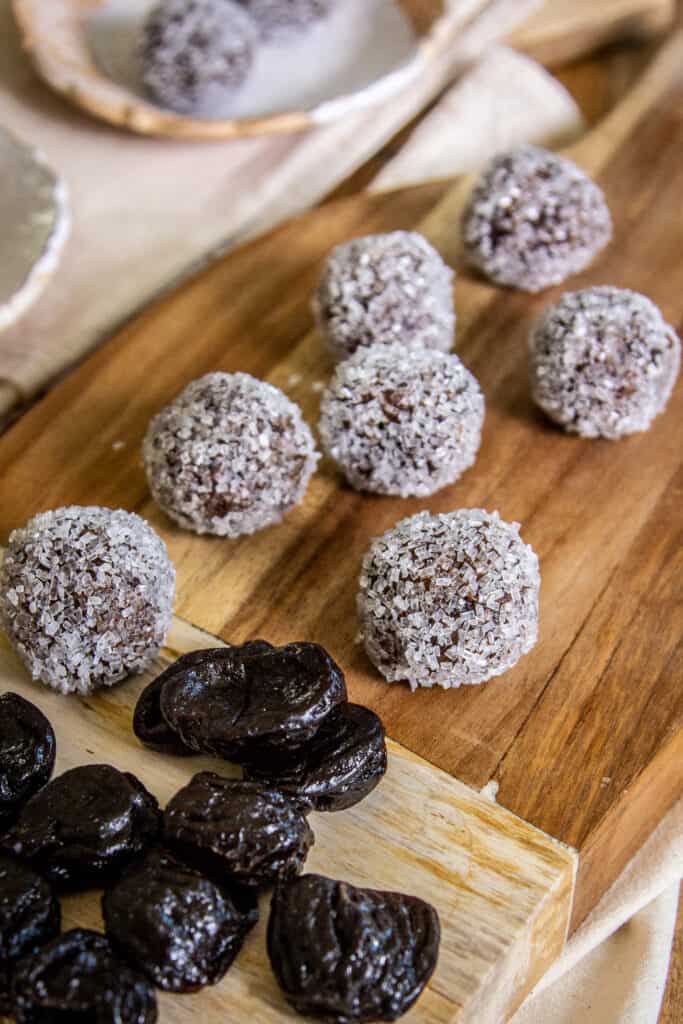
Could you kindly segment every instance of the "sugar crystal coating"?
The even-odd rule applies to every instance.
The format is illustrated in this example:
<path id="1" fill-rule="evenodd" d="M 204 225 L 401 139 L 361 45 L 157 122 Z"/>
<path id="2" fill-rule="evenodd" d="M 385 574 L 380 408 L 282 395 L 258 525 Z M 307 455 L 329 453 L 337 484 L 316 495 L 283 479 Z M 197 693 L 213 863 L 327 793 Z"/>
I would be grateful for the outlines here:
<path id="1" fill-rule="evenodd" d="M 312 435 L 298 407 L 274 386 L 243 373 L 228 374 L 216 372 L 193 381 L 151 421 L 144 441 L 143 452 L 148 481 L 155 500 L 173 520 L 186 529 L 229 537 L 250 534 L 278 522 L 301 501 L 318 459 Z"/>
<path id="2" fill-rule="evenodd" d="M 285 39 L 308 28 L 330 13 L 334 0 L 236 0 L 251 15 L 258 27 L 262 38 L 268 40 Z"/>
<path id="3" fill-rule="evenodd" d="M 358 490 L 405 497 L 429 495 L 455 481 L 474 463 L 480 442 L 485 403 L 477 381 L 455 355 L 427 349 L 412 348 L 396 343 L 362 349 L 338 365 L 322 401 L 319 427 L 323 448 L 339 465 L 351 485 Z"/>
<path id="4" fill-rule="evenodd" d="M 452 290 L 453 272 L 424 237 L 414 232 L 397 231 L 390 233 L 361 237 L 335 247 L 326 261 L 313 302 L 313 310 L 319 327 L 335 359 L 345 359 L 360 347 L 397 342 L 447 351 L 452 347 L 455 325 Z"/>
<path id="5" fill-rule="evenodd" d="M 560 282 L 588 266 L 597 254 L 610 241 L 612 231 L 610 214 L 601 190 L 579 167 L 570 161 L 535 146 L 523 145 L 493 159 L 480 177 L 464 212 L 462 229 L 465 252 L 468 261 L 496 283 L 535 293 Z"/>
<path id="6" fill-rule="evenodd" d="M 108 508 L 69 506 L 36 515 L 22 528 L 11 533 L 6 556 L 0 572 L 0 621 L 32 677 L 63 693 L 76 692 L 85 694 L 146 669 L 159 651 L 170 625 L 175 589 L 175 572 L 163 541 L 145 521 L 133 513 Z"/>
<path id="7" fill-rule="evenodd" d="M 540 578 L 537 555 L 519 536 L 519 524 L 503 522 L 497 514 L 478 509 L 462 509 L 451 513 L 434 515 L 425 511 L 406 519 L 372 543 L 363 561 L 357 603 L 362 636 L 369 657 L 389 682 L 407 680 L 411 687 L 440 685 L 445 688 L 480 683 L 505 672 L 536 644 Z"/>
<path id="8" fill-rule="evenodd" d="M 251 19 L 239 5 L 228 0 L 161 0 L 152 9 L 144 22 L 140 44 L 143 82 L 149 94 L 163 106 L 184 114 L 199 112 L 217 98 L 237 90 L 245 80 L 251 68 L 257 31 Z"/>
<path id="9" fill-rule="evenodd" d="M 610 286 L 600 286 L 563 294 L 559 302 L 548 307 L 531 335 L 531 374 L 533 398 L 546 414 L 566 430 L 588 438 L 599 437 L 614 439 L 648 429 L 655 417 L 663 411 L 670 396 L 680 368 L 681 344 L 675 330 L 664 321 L 658 308 L 647 297 L 635 292 Z"/>

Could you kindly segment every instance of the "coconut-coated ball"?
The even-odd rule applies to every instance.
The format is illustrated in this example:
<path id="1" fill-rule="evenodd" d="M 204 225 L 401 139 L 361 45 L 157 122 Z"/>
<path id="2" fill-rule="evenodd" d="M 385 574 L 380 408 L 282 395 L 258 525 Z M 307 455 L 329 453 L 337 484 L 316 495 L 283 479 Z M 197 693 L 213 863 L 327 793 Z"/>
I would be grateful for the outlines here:
<path id="1" fill-rule="evenodd" d="M 558 283 L 587 267 L 610 240 L 612 231 L 611 218 L 602 190 L 573 162 L 533 145 L 524 145 L 495 157 L 484 170 L 464 211 L 462 229 L 466 259 L 495 283 L 535 293 Z"/>
<path id="2" fill-rule="evenodd" d="M 548 307 L 531 335 L 531 380 L 534 400 L 547 415 L 567 431 L 589 438 L 600 437 L 614 439 L 648 429 L 654 419 L 666 407 L 679 371 L 681 355 L 681 343 L 674 329 L 665 322 L 657 306 L 645 296 L 635 292 L 610 286 L 599 286 L 564 294 L 559 302 Z"/>
<path id="3" fill-rule="evenodd" d="M 412 689 L 437 685 L 447 688 L 483 682 L 508 670 L 536 644 L 540 579 L 538 560 L 532 548 L 521 540 L 518 524 L 502 521 L 497 514 L 478 509 L 463 509 L 435 516 L 425 511 L 406 519 L 372 542 L 363 562 L 357 603 L 362 637 L 370 659 L 389 682 L 407 681 Z"/>
<path id="4" fill-rule="evenodd" d="M 452 347 L 455 325 L 452 283 L 454 274 L 423 236 L 413 232 L 398 231 L 362 237 L 335 247 L 326 261 L 313 302 L 313 310 L 319 327 L 334 357 L 339 360 L 346 358 L 359 348 L 377 344 L 391 344 L 400 340 L 403 344 L 447 351 Z"/>
<path id="5" fill-rule="evenodd" d="M 319 428 L 323 449 L 337 462 L 349 483 L 358 490 L 405 497 L 429 495 L 457 480 L 474 462 L 480 443 L 485 407 L 484 398 L 475 378 L 455 355 L 427 349 L 409 347 L 398 343 L 361 349 L 337 366 L 329 386 L 322 398 Z"/>
<path id="6" fill-rule="evenodd" d="M 144 442 L 143 453 L 147 478 L 154 498 L 164 511 L 181 526 L 201 534 L 208 533 L 231 538 L 253 533 L 280 521 L 302 499 L 318 459 L 313 437 L 299 407 L 277 388 L 246 373 L 215 372 L 195 380 L 151 420 Z"/>
<path id="7" fill-rule="evenodd" d="M 146 669 L 158 653 L 170 625 L 175 591 L 175 571 L 162 540 L 142 518 L 126 511 L 99 507 L 68 506 L 36 515 L 26 525 L 11 534 L 0 576 L 0 621 L 31 675 L 59 692 L 86 694 Z"/>
<path id="8" fill-rule="evenodd" d="M 236 0 L 251 15 L 258 27 L 262 38 L 266 40 L 277 40 L 286 38 L 306 30 L 328 14 L 331 10 L 334 0 Z"/>
<path id="9" fill-rule="evenodd" d="M 230 0 L 161 0 L 152 9 L 143 24 L 140 46 L 143 82 L 150 96 L 164 107 L 183 114 L 202 113 L 215 101 L 223 100 L 243 84 L 252 66 L 258 33 L 256 27 L 246 12 Z"/>

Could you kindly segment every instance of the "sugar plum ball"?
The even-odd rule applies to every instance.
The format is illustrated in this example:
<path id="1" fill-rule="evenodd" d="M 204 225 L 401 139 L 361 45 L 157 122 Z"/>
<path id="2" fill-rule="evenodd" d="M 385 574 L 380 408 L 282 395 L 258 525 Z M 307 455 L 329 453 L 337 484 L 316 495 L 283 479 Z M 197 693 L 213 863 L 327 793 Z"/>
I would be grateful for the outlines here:
<path id="1" fill-rule="evenodd" d="M 318 459 L 313 438 L 299 407 L 277 388 L 245 373 L 230 374 L 215 372 L 193 381 L 151 421 L 144 441 L 143 454 L 148 481 L 155 500 L 172 519 L 185 529 L 232 538 L 257 531 L 276 523 L 302 499 Z"/>
<path id="2" fill-rule="evenodd" d="M 143 519 L 129 512 L 107 508 L 70 506 L 42 513 L 11 534 L 0 576 L 0 620 L 12 643 L 34 679 L 38 679 L 59 692 L 87 694 L 147 668 L 158 653 L 170 625 L 175 588 L 175 572 L 163 541 Z"/>
<path id="3" fill-rule="evenodd" d="M 406 519 L 372 543 L 363 561 L 357 603 L 362 637 L 370 659 L 389 682 L 406 680 L 412 689 L 437 685 L 448 688 L 481 683 L 508 670 L 536 644 L 540 579 L 537 555 L 520 537 L 518 524 L 504 522 L 497 514 L 478 509 L 462 509 L 451 513 L 434 515 L 425 511 Z"/>
<path id="4" fill-rule="evenodd" d="M 349 483 L 358 490 L 405 497 L 429 495 L 455 481 L 473 464 L 479 447 L 485 406 L 483 395 L 476 380 L 455 355 L 428 349 L 408 347 L 397 343 L 361 349 L 338 365 L 322 401 L 319 427 L 323 448 L 337 462 Z"/>
<path id="5" fill-rule="evenodd" d="M 221 101 L 239 89 L 251 69 L 258 32 L 250 17 L 239 5 L 228 0 L 162 0 L 151 10 L 144 23 L 140 45 L 143 82 L 150 96 L 164 107 L 183 114 L 201 113 L 214 101 Z"/>
<path id="6" fill-rule="evenodd" d="M 610 286 L 600 286 L 564 294 L 558 303 L 549 306 L 531 336 L 531 381 L 534 400 L 547 415 L 567 431 L 589 438 L 600 437 L 614 439 L 648 429 L 655 417 L 663 411 L 673 389 L 680 367 L 681 343 L 674 329 L 666 323 L 655 304 L 639 293 Z"/>
<path id="7" fill-rule="evenodd" d="M 535 293 L 558 283 L 587 267 L 610 240 L 612 231 L 610 214 L 601 189 L 573 162 L 532 145 L 523 145 L 493 159 L 482 174 L 464 211 L 462 229 L 465 254 L 469 262 L 495 283 Z"/>
<path id="8" fill-rule="evenodd" d="M 447 351 L 452 347 L 455 325 L 452 288 L 453 272 L 425 238 L 414 232 L 397 231 L 391 233 L 361 237 L 336 247 L 326 261 L 313 302 L 313 308 L 319 328 L 336 360 L 345 359 L 359 348 L 377 344 L 401 344 Z"/>

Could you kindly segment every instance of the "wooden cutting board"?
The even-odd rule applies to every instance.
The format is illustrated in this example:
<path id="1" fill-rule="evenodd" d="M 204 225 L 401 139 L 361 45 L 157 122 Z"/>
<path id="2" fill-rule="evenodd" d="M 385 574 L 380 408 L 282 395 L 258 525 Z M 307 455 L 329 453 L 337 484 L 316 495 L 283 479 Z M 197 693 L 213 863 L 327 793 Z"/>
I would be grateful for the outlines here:
<path id="1" fill-rule="evenodd" d="M 324 643 L 347 672 L 352 696 L 380 712 L 394 741 L 474 788 L 497 781 L 499 804 L 580 853 L 572 923 L 580 923 L 668 807 L 683 791 L 683 693 L 681 689 L 683 613 L 683 522 L 681 516 L 683 386 L 650 432 L 617 443 L 584 441 L 562 435 L 536 414 L 529 400 L 525 352 L 529 325 L 558 290 L 537 298 L 498 290 L 473 277 L 461 263 L 457 218 L 471 183 L 464 180 L 336 203 L 299 219 L 229 257 L 139 317 L 59 385 L 0 441 L 0 538 L 38 510 L 68 503 L 103 503 L 138 510 L 165 536 L 178 570 L 178 614 L 232 642 L 261 634 L 275 642 L 306 638 Z M 150 502 L 139 455 L 140 442 L 150 416 L 190 379 L 212 369 L 247 370 L 282 387 L 300 402 L 311 422 L 317 417 L 318 391 L 331 369 L 313 328 L 307 302 L 329 246 L 358 233 L 412 227 L 425 231 L 457 270 L 458 352 L 480 380 L 489 406 L 479 462 L 459 483 L 424 502 L 361 497 L 342 486 L 332 466 L 324 463 L 303 504 L 282 526 L 238 542 L 201 538 L 176 530 Z M 420 691 L 384 684 L 355 643 L 354 597 L 360 560 L 370 538 L 423 506 L 437 512 L 472 505 L 499 509 L 503 518 L 521 521 L 523 537 L 539 552 L 543 579 L 540 640 L 535 650 L 504 678 L 460 691 Z M 572 280 L 571 286 L 608 282 L 637 288 L 652 296 L 675 326 L 683 321 L 683 265 L 680 260 L 680 162 L 683 149 L 683 35 L 676 34 L 628 100 L 573 153 L 605 188 L 616 225 L 615 241 L 589 272 Z"/>
<path id="2" fill-rule="evenodd" d="M 404 1018 L 407 1024 L 499 1024 L 515 1007 L 561 951 L 568 928 L 577 855 L 397 744 L 389 742 L 388 774 L 368 798 L 347 812 L 310 815 L 316 841 L 306 861 L 306 869 L 374 888 L 408 892 L 428 900 L 438 908 L 443 933 L 436 972 L 415 1008 Z M 13 690 L 38 703 L 55 728 L 57 739 L 57 774 L 79 764 L 105 762 L 135 773 L 164 805 L 196 770 L 230 771 L 228 765 L 208 758 L 172 759 L 143 749 L 130 730 L 134 706 L 142 687 L 178 654 L 221 643 L 213 637 L 177 619 L 172 627 L 168 649 L 147 676 L 85 699 L 67 699 L 31 683 L 17 659 L 0 637 L 0 691 Z M 262 895 L 260 922 L 221 984 L 191 996 L 159 995 L 161 1024 L 188 1024 L 193 1021 L 271 1024 L 302 1019 L 285 1003 L 268 963 L 265 940 L 270 895 Z M 102 928 L 99 891 L 63 898 L 63 927 Z"/>

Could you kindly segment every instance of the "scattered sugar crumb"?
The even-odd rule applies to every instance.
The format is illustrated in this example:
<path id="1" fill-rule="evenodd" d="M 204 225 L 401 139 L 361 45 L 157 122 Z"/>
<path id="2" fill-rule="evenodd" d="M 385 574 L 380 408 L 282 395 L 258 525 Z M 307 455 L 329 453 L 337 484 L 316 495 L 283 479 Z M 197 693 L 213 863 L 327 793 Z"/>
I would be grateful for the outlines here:
<path id="1" fill-rule="evenodd" d="M 488 783 L 481 788 L 480 793 L 481 796 L 490 801 L 495 803 L 500 786 L 499 782 L 492 778 Z"/>
<path id="2" fill-rule="evenodd" d="M 322 393 L 325 387 L 325 381 L 317 380 L 312 383 L 311 388 L 312 391 L 317 394 Z"/>
<path id="3" fill-rule="evenodd" d="M 288 383 L 287 381 L 289 387 L 296 387 L 301 383 L 302 379 L 302 375 L 299 373 L 292 373 L 288 378 Z"/>
<path id="4" fill-rule="evenodd" d="M 119 440 L 112 443 L 112 450 L 117 451 L 124 449 L 126 445 L 125 441 Z"/>

